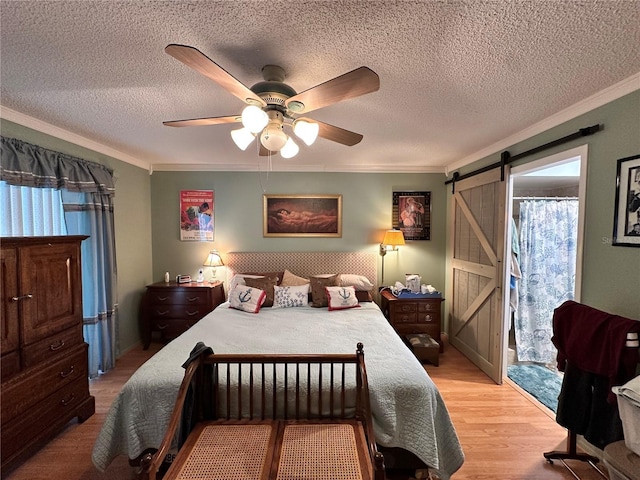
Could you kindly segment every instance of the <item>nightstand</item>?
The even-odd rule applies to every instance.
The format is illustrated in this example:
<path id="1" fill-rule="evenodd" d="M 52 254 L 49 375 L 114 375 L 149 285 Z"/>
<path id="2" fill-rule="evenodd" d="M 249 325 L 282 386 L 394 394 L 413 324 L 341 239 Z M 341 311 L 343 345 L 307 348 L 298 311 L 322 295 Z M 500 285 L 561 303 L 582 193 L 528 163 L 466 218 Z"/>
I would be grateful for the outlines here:
<path id="1" fill-rule="evenodd" d="M 144 350 L 149 348 L 153 332 L 160 332 L 161 340 L 167 342 L 183 333 L 219 305 L 225 301 L 224 287 L 221 282 L 190 283 L 180 284 L 173 282 L 159 282 L 147 286 L 141 305 L 140 327 Z"/>
<path id="2" fill-rule="evenodd" d="M 440 353 L 443 353 L 443 343 L 441 339 L 441 306 L 444 298 L 397 298 L 388 290 L 384 290 L 380 292 L 381 298 L 381 309 L 389 322 L 403 340 L 410 334 L 423 333 L 427 334 L 437 341 L 440 346 Z"/>

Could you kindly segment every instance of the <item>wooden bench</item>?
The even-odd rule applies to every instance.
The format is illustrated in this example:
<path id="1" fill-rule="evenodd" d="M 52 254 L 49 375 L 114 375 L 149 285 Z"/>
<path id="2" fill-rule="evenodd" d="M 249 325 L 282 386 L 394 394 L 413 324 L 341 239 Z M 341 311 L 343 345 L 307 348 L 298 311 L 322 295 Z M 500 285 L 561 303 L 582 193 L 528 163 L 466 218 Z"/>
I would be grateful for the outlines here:
<path id="1" fill-rule="evenodd" d="M 163 479 L 267 479 L 292 480 L 301 478 L 383 480 L 385 476 L 383 455 L 377 451 L 373 429 L 363 348 L 360 342 L 355 354 L 206 354 L 198 356 L 187 366 L 168 428 L 160 447 L 153 455 L 148 454 L 141 461 L 143 479 L 155 480 L 164 459 L 178 435 L 182 423 L 184 441 Z"/>

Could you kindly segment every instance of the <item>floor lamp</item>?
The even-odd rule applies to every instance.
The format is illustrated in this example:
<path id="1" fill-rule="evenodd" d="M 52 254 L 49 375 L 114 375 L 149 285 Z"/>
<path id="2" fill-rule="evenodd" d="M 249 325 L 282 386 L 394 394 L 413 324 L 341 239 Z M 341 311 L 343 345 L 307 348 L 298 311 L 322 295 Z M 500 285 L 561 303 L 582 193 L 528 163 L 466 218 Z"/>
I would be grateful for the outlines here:
<path id="1" fill-rule="evenodd" d="M 384 262 L 385 256 L 388 250 L 387 247 L 391 247 L 391 251 L 397 251 L 397 247 L 405 244 L 404 236 L 402 230 L 389 230 L 385 232 L 385 234 L 382 243 L 380 244 L 380 248 L 379 252 L 382 257 L 382 275 L 381 282 L 384 286 Z"/>

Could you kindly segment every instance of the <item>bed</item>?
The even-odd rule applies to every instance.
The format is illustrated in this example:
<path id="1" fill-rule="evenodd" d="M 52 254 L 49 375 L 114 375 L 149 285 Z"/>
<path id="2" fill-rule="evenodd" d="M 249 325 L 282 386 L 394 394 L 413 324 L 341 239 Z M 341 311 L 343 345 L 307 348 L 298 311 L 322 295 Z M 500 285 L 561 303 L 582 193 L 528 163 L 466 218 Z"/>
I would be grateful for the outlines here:
<path id="1" fill-rule="evenodd" d="M 356 342 L 364 343 L 376 442 L 381 446 L 410 452 L 445 480 L 462 465 L 464 458 L 457 436 L 442 397 L 422 366 L 404 344 L 386 320 L 375 302 L 361 300 L 356 308 L 330 310 L 308 306 L 289 308 L 260 308 L 256 314 L 231 308 L 228 300 L 206 316 L 185 333 L 165 346 L 134 373 L 112 404 L 93 449 L 92 461 L 102 472 L 116 456 L 124 454 L 131 459 L 139 457 L 145 450 L 157 448 L 161 443 L 184 372 L 182 365 L 197 342 L 203 342 L 218 353 L 351 353 Z M 228 266 L 227 285 L 231 285 L 239 272 L 262 272 L 287 271 L 306 278 L 336 272 L 369 278 L 372 284 L 376 283 L 376 254 L 359 252 L 262 252 L 228 254 L 226 260 Z"/>

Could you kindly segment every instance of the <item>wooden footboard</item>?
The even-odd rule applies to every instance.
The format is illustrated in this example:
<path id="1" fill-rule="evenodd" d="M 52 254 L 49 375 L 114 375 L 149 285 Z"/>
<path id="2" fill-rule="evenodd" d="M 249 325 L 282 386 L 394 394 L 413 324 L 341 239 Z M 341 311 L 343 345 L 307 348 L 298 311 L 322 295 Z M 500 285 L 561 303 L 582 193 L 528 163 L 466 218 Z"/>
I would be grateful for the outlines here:
<path id="1" fill-rule="evenodd" d="M 159 469 L 182 425 L 182 431 L 178 453 L 164 479 L 182 479 L 184 472 L 197 472 L 223 479 L 226 472 L 242 470 L 242 478 L 250 479 L 283 478 L 340 478 L 344 471 L 352 472 L 348 478 L 381 480 L 385 478 L 383 456 L 377 449 L 372 424 L 368 385 L 362 344 L 358 344 L 356 354 L 202 354 L 194 358 L 187 367 L 167 432 L 158 451 L 142 458 L 143 479 L 155 480 Z M 322 475 L 312 469 L 321 469 Z"/>

